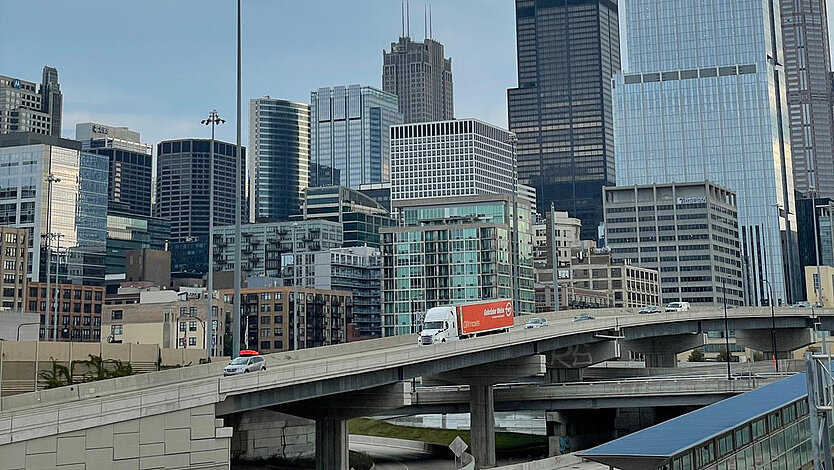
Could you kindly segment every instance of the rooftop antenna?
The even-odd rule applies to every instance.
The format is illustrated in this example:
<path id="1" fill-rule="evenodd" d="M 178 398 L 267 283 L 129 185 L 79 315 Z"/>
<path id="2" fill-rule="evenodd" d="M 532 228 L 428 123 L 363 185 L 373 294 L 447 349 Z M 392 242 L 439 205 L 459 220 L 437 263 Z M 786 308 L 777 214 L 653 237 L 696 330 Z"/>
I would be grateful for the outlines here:
<path id="1" fill-rule="evenodd" d="M 427 12 L 427 7 L 428 6 L 424 5 L 424 39 L 428 39 Z"/>
<path id="2" fill-rule="evenodd" d="M 428 5 L 429 9 L 429 38 L 433 39 L 432 28 L 432 23 L 431 8 L 431 4 Z"/>
<path id="3" fill-rule="evenodd" d="M 401 12 L 402 26 L 402 30 L 401 37 L 405 37 L 405 7 L 404 0 L 401 0 Z"/>
<path id="4" fill-rule="evenodd" d="M 407 37 L 411 38 L 410 37 L 410 7 L 409 0 L 406 0 L 406 29 Z"/>

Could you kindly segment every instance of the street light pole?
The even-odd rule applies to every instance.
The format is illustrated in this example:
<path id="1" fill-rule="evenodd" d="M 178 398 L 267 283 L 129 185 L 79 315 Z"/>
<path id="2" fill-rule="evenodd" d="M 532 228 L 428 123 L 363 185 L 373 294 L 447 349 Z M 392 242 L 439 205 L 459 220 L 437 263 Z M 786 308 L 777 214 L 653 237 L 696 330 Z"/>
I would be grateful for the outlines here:
<path id="1" fill-rule="evenodd" d="M 810 192 L 812 197 L 812 212 L 815 260 L 816 266 L 817 281 L 814 287 L 815 292 L 817 297 L 816 302 L 819 302 L 822 306 L 822 282 L 820 264 L 818 232 L 817 209 L 816 201 L 817 197 L 816 191 L 813 187 Z"/>
<path id="2" fill-rule="evenodd" d="M 241 0 L 237 0 L 237 42 L 236 81 L 236 148 L 235 163 L 236 185 L 234 189 L 235 193 L 235 255 L 234 278 L 233 313 L 233 334 L 232 357 L 238 357 L 240 349 L 241 316 L 243 312 L 241 297 L 241 212 L 242 208 L 241 195 L 242 178 L 241 173 L 243 169 L 240 162 L 242 155 L 241 136 L 242 130 L 241 113 Z"/>
<path id="3" fill-rule="evenodd" d="M 206 287 L 207 307 L 207 318 L 211 321 L 213 318 L 213 261 L 214 247 L 213 240 L 214 218 L 214 168 L 215 130 L 215 126 L 226 122 L 221 119 L 214 108 L 210 113 L 207 119 L 202 120 L 201 124 L 211 126 L 211 134 L 209 158 L 209 195 L 208 240 L 208 266 Z M 208 332 L 204 331 L 204 344 L 207 345 Z M 210 356 L 207 349 L 207 356 Z"/>
<path id="4" fill-rule="evenodd" d="M 59 287 L 60 256 L 60 238 L 65 235 L 61 234 L 56 234 L 55 237 L 57 238 L 56 253 L 55 287 L 53 318 L 54 336 L 57 340 L 58 319 Z M 72 339 L 70 336 L 70 342 Z M 48 317 L 48 311 L 47 314 Z"/>
<path id="5" fill-rule="evenodd" d="M 298 286 L 298 276 L 299 264 L 297 256 L 297 251 L 296 232 L 298 224 L 293 222 L 292 227 L 292 242 L 293 264 L 293 277 L 294 299 L 295 299 L 293 307 L 293 350 L 299 350 L 299 335 L 300 331 L 299 320 L 299 312 L 300 296 Z"/>
<path id="6" fill-rule="evenodd" d="M 552 201 L 550 205 L 551 223 L 551 244 L 552 277 L 554 312 L 560 311 L 560 296 L 558 282 L 558 250 L 556 238 L 557 233 L 555 223 L 555 207 Z"/>
<path id="7" fill-rule="evenodd" d="M 53 183 L 62 181 L 50 171 L 46 179 L 48 188 L 47 191 L 47 209 L 46 232 L 44 236 L 46 241 L 45 253 L 46 259 L 46 294 L 45 322 L 44 339 L 48 341 L 49 331 L 49 321 L 50 301 L 51 297 L 50 290 L 51 252 L 51 239 L 52 235 L 51 226 L 51 206 L 53 187 Z M 53 341 L 57 341 L 57 323 L 54 327 L 55 333 L 53 337 Z"/>
<path id="8" fill-rule="evenodd" d="M 728 319 L 726 296 L 726 278 L 722 277 L 723 306 L 724 319 L 725 327 L 725 339 L 727 370 L 727 380 L 731 380 L 731 366 L 729 334 Z"/>
<path id="9" fill-rule="evenodd" d="M 777 358 L 776 345 L 775 322 L 775 312 L 773 302 L 773 291 L 771 283 L 766 279 L 762 280 L 767 284 L 769 291 L 769 302 L 771 310 L 771 315 L 772 325 L 771 332 L 772 354 L 772 358 L 776 372 L 779 372 L 779 367 Z"/>

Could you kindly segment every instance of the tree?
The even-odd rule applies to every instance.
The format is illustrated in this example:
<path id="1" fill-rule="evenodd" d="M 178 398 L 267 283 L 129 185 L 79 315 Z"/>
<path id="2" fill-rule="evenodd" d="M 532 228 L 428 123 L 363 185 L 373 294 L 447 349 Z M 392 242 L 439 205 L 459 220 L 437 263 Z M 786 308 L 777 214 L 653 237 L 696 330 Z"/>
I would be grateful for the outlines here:
<path id="1" fill-rule="evenodd" d="M 703 350 L 700 348 L 695 348 L 697 349 L 693 349 L 688 358 L 688 362 L 704 362 L 705 360 L 705 356 Z"/>
<path id="2" fill-rule="evenodd" d="M 72 376 L 68 367 L 58 363 L 54 358 L 50 358 L 52 362 L 52 366 L 51 369 L 43 370 L 38 373 L 39 378 L 45 381 L 47 389 L 55 388 L 70 384 L 72 383 Z"/>
<path id="3" fill-rule="evenodd" d="M 716 361 L 721 362 L 727 362 L 728 360 L 728 356 L 729 354 L 729 361 L 731 362 L 735 362 L 738 360 L 737 357 L 729 353 L 728 353 L 727 348 L 722 348 L 719 352 L 717 356 Z"/>

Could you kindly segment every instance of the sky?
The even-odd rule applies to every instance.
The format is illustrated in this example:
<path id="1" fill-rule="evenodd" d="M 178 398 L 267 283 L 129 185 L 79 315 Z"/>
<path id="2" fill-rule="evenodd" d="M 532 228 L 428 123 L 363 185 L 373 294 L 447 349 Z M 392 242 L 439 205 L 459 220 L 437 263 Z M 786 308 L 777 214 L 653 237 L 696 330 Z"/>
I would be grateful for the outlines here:
<path id="1" fill-rule="evenodd" d="M 38 0 L 37 12 L 26 1 L 0 0 L 0 74 L 39 82 L 43 65 L 56 66 L 64 98 L 63 136 L 73 138 L 75 123 L 89 121 L 116 126 L 126 126 L 141 133 L 143 142 L 154 144 L 165 139 L 209 136 L 209 130 L 199 124 L 214 107 L 227 122 L 217 129 L 217 138 L 235 141 L 235 2 L 231 0 Z M 243 25 L 242 144 L 248 145 L 248 99 L 263 96 L 309 102 L 310 91 L 325 86 L 360 84 L 381 87 L 382 52 L 402 34 L 400 0 L 243 0 Z M 517 85 L 514 0 L 432 0 L 433 37 L 444 44 L 453 62 L 455 116 L 475 117 L 500 126 L 507 126 L 506 89 Z M 414 40 L 424 39 L 423 10 L 429 0 L 410 0 L 410 33 Z M 834 31 L 834 13 L 829 17 L 829 30 Z M 834 0 L 827 0 L 829 12 L 834 8 Z"/>
<path id="2" fill-rule="evenodd" d="M 75 137 L 75 123 L 89 121 L 128 127 L 141 133 L 143 142 L 155 144 L 164 139 L 209 136 L 211 131 L 199 124 L 214 107 L 227 122 L 216 130 L 218 138 L 235 142 L 235 4 L 234 0 L 38 0 L 37 15 L 28 2 L 0 0 L 0 74 L 40 83 L 42 66 L 57 67 L 64 102 L 63 137 Z M 382 52 L 402 34 L 400 0 L 243 0 L 242 143 L 247 146 L 248 99 L 265 96 L 309 102 L 310 92 L 320 87 L 359 83 L 381 88 Z M 513 0 L 435 0 L 432 6 L 433 37 L 446 45 L 446 56 L 452 58 L 456 117 L 474 117 L 506 127 L 506 89 L 516 85 L 514 5 Z M 410 32 L 415 41 L 424 39 L 423 1 L 410 0 Z"/>

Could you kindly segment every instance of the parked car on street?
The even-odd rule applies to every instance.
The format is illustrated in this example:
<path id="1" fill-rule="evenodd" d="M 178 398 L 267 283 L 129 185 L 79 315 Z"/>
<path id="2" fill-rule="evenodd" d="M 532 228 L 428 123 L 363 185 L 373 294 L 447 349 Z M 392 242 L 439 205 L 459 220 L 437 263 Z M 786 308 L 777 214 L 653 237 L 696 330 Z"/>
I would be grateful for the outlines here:
<path id="1" fill-rule="evenodd" d="M 526 329 L 539 328 L 548 326 L 548 323 L 546 319 L 536 317 L 538 318 L 533 318 L 529 320 L 524 324 L 524 328 Z"/>
<path id="2" fill-rule="evenodd" d="M 263 357 L 259 356 L 239 356 L 231 361 L 224 369 L 224 376 L 235 375 L 259 371 L 266 370 L 265 361 Z"/>
<path id="3" fill-rule="evenodd" d="M 662 311 L 659 306 L 649 305 L 644 307 L 639 311 L 639 314 L 648 314 L 661 313 Z"/>

